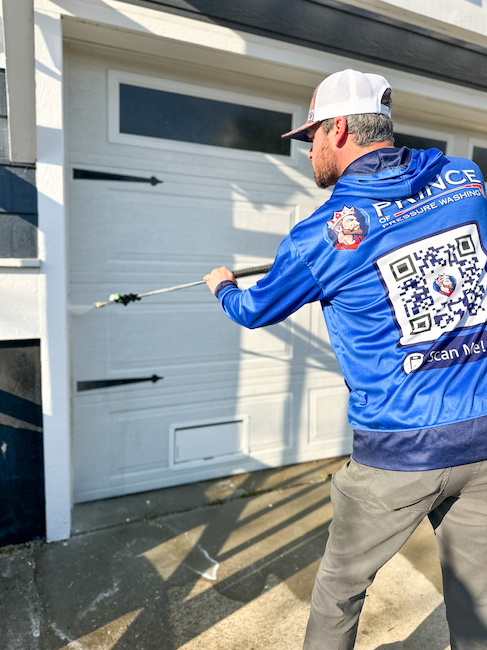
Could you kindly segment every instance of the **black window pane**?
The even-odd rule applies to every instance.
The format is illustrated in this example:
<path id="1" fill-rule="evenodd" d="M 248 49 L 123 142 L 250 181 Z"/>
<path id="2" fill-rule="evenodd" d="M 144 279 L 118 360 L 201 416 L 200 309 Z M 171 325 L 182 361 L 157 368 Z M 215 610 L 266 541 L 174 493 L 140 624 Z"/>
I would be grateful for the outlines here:
<path id="1" fill-rule="evenodd" d="M 478 147 L 474 147 L 472 159 L 480 168 L 484 177 L 487 178 L 487 148 Z"/>
<path id="2" fill-rule="evenodd" d="M 409 148 L 420 149 L 437 148 L 446 154 L 447 143 L 444 141 L 417 136 L 409 135 L 395 132 L 394 134 L 396 147 L 401 147 L 405 146 Z"/>
<path id="3" fill-rule="evenodd" d="M 124 84 L 120 84 L 120 132 L 129 134 L 174 140 L 275 154 L 290 155 L 290 141 L 281 139 L 281 134 L 291 130 L 292 115 L 284 113 L 251 107 Z"/>

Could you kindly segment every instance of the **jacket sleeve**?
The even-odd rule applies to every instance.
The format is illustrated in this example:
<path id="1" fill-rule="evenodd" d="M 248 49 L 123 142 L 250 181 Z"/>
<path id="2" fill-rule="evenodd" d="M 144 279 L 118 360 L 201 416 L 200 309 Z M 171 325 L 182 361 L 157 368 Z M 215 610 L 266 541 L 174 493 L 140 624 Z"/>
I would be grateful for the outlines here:
<path id="1" fill-rule="evenodd" d="M 282 321 L 305 304 L 325 298 L 322 290 L 296 248 L 289 234 L 280 245 L 276 258 L 269 272 L 251 288 L 243 290 L 231 285 L 225 287 L 219 292 L 218 297 L 224 311 L 233 321 L 250 329 L 269 325 Z"/>

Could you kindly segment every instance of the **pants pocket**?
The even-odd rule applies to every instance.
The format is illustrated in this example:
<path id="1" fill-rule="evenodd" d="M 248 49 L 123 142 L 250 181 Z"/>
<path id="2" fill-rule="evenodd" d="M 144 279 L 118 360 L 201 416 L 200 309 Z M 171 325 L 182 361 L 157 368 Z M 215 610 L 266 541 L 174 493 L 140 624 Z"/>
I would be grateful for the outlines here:
<path id="1" fill-rule="evenodd" d="M 395 511 L 407 508 L 418 511 L 427 512 L 441 493 L 445 482 L 448 477 L 449 469 L 442 469 L 438 470 L 418 471 L 404 471 L 378 470 L 373 480 L 368 487 L 368 494 L 369 498 L 376 500 L 389 511 Z"/>
<path id="2" fill-rule="evenodd" d="M 332 477 L 332 482 L 339 493 L 348 498 L 365 504 L 368 500 L 368 488 L 375 478 L 376 474 L 379 470 L 375 468 L 363 465 L 351 459 Z"/>

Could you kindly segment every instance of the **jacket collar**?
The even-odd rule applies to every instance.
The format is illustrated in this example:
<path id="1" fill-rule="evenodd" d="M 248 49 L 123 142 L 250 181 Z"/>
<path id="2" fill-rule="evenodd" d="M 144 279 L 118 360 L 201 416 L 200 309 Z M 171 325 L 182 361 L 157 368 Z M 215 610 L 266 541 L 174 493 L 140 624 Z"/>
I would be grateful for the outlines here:
<path id="1" fill-rule="evenodd" d="M 410 149 L 406 147 L 400 148 L 384 148 L 375 150 L 364 155 L 352 162 L 343 172 L 342 177 L 354 175 L 372 175 L 377 173 L 386 169 L 402 167 L 406 168 L 410 161 L 412 153 Z"/>

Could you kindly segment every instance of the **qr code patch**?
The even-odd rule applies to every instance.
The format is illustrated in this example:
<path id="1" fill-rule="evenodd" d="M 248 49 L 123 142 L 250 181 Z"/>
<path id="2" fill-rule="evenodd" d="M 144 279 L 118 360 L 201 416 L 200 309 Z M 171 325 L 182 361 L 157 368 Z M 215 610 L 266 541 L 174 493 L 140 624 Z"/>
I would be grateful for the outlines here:
<path id="1" fill-rule="evenodd" d="M 485 271 L 487 256 L 484 250 L 477 224 L 467 224 L 406 245 L 377 259 L 375 263 L 387 291 L 395 320 L 400 331 L 399 346 L 405 346 L 435 341 L 439 336 L 460 327 L 470 327 L 483 323 L 487 316 L 487 280 Z"/>

